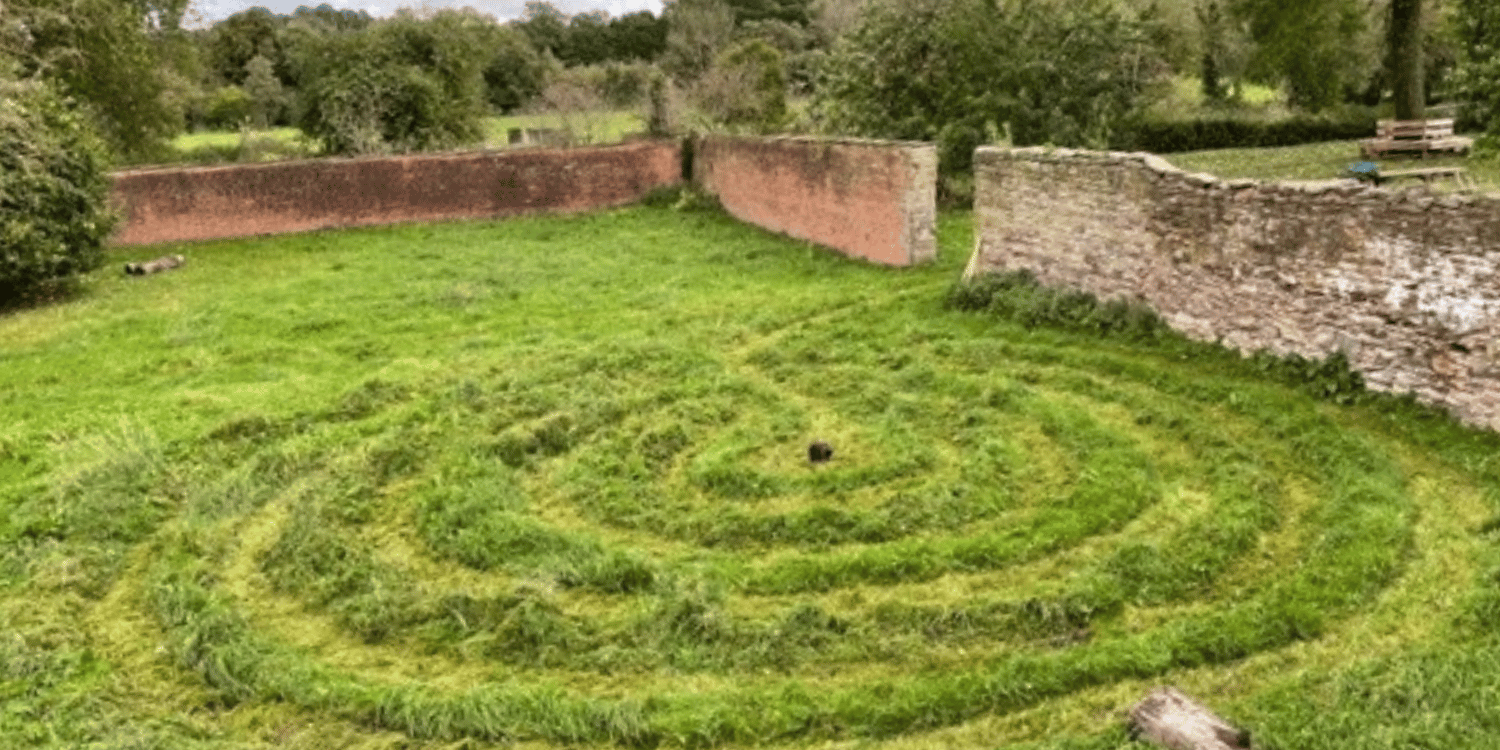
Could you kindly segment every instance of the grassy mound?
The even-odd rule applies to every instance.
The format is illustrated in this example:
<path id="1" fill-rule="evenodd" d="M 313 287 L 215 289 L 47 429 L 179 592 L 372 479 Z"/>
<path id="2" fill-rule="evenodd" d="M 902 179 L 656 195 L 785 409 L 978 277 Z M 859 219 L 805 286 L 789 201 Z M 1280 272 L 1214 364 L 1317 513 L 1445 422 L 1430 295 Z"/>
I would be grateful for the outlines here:
<path id="1" fill-rule="evenodd" d="M 1403 400 L 1367 395 L 1339 364 L 1245 358 L 1177 339 L 1147 312 L 1038 288 L 1019 277 L 954 288 L 969 243 L 967 214 L 944 217 L 942 264 L 905 272 L 875 268 L 743 227 L 712 211 L 635 208 L 588 216 L 388 228 L 191 245 L 184 270 L 144 280 L 102 276 L 84 301 L 0 318 L 0 386 L 9 416 L 0 431 L 0 617 L 13 625 L 0 641 L 1 736 L 26 746 L 317 747 L 862 745 L 1087 748 L 1123 746 L 1122 712 L 1156 683 L 1176 683 L 1251 729 L 1266 748 L 1481 746 L 1497 658 L 1494 440 Z M 832 462 L 809 463 L 806 446 L 820 438 L 836 449 Z"/>

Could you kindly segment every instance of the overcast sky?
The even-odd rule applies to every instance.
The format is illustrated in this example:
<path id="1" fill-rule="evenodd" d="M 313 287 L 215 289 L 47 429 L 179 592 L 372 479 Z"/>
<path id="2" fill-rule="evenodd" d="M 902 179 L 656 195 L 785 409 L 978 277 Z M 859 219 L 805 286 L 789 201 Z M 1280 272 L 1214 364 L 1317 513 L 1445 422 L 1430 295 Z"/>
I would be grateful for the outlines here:
<path id="1" fill-rule="evenodd" d="M 470 7 L 504 21 L 519 17 L 525 5 L 525 0 L 330 0 L 205 0 L 192 0 L 192 9 L 200 15 L 203 24 L 210 25 L 231 15 L 255 6 L 265 7 L 274 13 L 289 14 L 301 5 L 315 7 L 324 2 L 338 9 L 365 10 L 373 16 L 387 16 L 400 7 Z M 648 10 L 659 15 L 662 7 L 661 0 L 551 0 L 554 6 L 568 15 L 595 10 L 606 10 L 613 17 L 641 10 Z"/>

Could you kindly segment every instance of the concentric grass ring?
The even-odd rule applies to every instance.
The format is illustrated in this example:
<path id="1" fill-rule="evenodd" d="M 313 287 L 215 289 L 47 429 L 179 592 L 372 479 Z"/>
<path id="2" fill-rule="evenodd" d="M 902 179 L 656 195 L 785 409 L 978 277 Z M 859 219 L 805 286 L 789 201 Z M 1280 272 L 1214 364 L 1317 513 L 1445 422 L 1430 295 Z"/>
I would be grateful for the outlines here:
<path id="1" fill-rule="evenodd" d="M 1102 685 L 1225 663 L 1318 637 L 1371 603 L 1403 571 L 1411 544 L 1413 503 L 1397 460 L 1300 397 L 1242 377 L 1195 381 L 1142 363 L 1141 355 L 1001 337 L 927 342 L 920 357 L 879 349 L 820 363 L 817 351 L 860 329 L 834 314 L 769 333 L 767 340 L 718 357 L 629 343 L 575 358 L 549 357 L 482 381 L 406 389 L 375 383 L 355 391 L 321 419 L 224 425 L 221 437 L 254 443 L 248 458 L 222 467 L 224 479 L 278 465 L 292 491 L 233 505 L 216 528 L 159 536 L 151 605 L 174 638 L 179 661 L 235 699 L 273 698 L 424 737 L 698 745 L 854 736 L 890 737 L 1017 710 Z M 259 616 L 271 598 L 293 603 L 300 617 L 326 622 L 353 648 L 415 650 L 479 676 L 458 687 L 381 676 L 303 651 L 277 618 Z M 270 515 L 281 525 L 271 537 L 227 553 L 265 576 L 265 585 L 230 587 L 205 547 Z M 299 433 L 341 429 L 363 447 L 359 467 L 295 454 Z M 812 437 L 829 437 L 839 449 L 830 466 L 808 466 L 803 449 Z"/>

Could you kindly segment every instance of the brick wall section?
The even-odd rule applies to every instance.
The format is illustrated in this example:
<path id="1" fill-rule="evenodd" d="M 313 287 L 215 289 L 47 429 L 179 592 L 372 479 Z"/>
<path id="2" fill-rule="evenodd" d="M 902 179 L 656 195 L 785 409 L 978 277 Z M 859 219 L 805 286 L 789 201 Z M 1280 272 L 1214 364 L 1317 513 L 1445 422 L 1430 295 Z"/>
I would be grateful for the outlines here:
<path id="1" fill-rule="evenodd" d="M 936 149 L 931 143 L 779 137 L 775 138 L 708 135 L 694 142 L 693 182 L 716 196 L 732 216 L 767 229 L 823 245 L 851 256 L 895 266 L 906 266 L 936 258 Z"/>
<path id="2" fill-rule="evenodd" d="M 681 182 L 681 147 L 677 142 L 641 141 L 615 146 L 572 149 L 536 149 L 352 159 L 327 159 L 248 165 L 127 171 L 114 174 L 113 194 L 127 218 L 112 240 L 116 244 L 129 245 L 229 237 L 400 222 L 511 216 L 524 213 L 581 211 L 633 202 L 654 188 Z"/>
<path id="3" fill-rule="evenodd" d="M 1444 406 L 1469 423 L 1500 428 L 1500 197 L 1448 195 L 1367 187 L 1355 182 L 1267 183 L 1185 173 L 1150 155 L 1055 150 L 982 148 L 976 155 L 976 248 L 968 273 L 1027 268 L 1046 284 L 1083 288 L 1105 298 L 1132 297 L 1152 305 L 1176 328 L 1199 340 L 1219 340 L 1243 351 L 1262 350 L 1320 357 L 1342 349 L 1372 388 L 1414 394 L 1426 402 Z"/>

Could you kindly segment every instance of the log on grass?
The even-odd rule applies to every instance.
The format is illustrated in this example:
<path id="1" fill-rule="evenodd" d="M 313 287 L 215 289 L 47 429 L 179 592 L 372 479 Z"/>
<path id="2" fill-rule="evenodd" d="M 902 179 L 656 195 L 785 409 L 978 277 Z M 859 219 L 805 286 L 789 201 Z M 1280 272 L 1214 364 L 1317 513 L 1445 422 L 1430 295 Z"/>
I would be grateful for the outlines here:
<path id="1" fill-rule="evenodd" d="M 166 256 L 142 263 L 125 263 L 125 272 L 130 275 L 148 275 L 179 267 L 185 263 L 185 257 L 179 254 Z"/>
<path id="2" fill-rule="evenodd" d="M 1148 741 L 1168 750 L 1248 750 L 1250 746 L 1249 732 L 1234 727 L 1175 688 L 1161 686 L 1131 709 L 1129 719 L 1131 736 Z"/>

